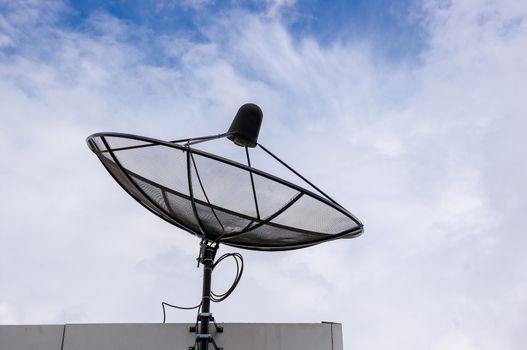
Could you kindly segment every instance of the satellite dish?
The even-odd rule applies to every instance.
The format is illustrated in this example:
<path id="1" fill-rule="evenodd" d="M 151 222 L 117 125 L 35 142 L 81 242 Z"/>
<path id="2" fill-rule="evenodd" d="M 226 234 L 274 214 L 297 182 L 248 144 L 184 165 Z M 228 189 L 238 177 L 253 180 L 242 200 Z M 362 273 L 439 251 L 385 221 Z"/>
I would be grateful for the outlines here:
<path id="1" fill-rule="evenodd" d="M 108 171 L 124 190 L 147 209 L 173 225 L 202 239 L 200 257 L 205 269 L 202 314 L 209 314 L 210 290 L 210 274 L 216 250 L 220 243 L 239 248 L 266 251 L 276 251 L 303 248 L 331 240 L 356 237 L 363 232 L 363 225 L 356 217 L 293 169 L 257 141 L 263 115 L 261 110 L 256 104 L 245 104 L 240 108 L 227 132 L 217 135 L 166 141 L 141 136 L 119 133 L 97 133 L 87 137 L 87 143 Z M 261 150 L 309 186 L 310 190 L 251 166 L 250 149 Z M 245 149 L 246 164 L 239 162 L 199 149 L 196 145 L 225 137 Z M 209 341 L 216 346 L 206 327 L 212 317 L 198 316 L 202 327 L 197 341 L 200 345 L 200 350 L 207 349 Z"/>

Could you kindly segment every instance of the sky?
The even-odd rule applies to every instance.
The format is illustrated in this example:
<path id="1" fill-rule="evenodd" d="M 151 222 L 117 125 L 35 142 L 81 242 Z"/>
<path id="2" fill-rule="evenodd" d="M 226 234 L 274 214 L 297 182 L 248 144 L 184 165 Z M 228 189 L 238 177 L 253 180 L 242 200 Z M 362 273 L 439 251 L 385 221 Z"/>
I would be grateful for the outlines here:
<path id="1" fill-rule="evenodd" d="M 201 287 L 201 272 L 195 265 L 199 240 L 157 218 L 132 200 L 114 181 L 87 147 L 84 138 L 97 131 L 118 131 L 169 140 L 226 131 L 239 106 L 247 102 L 258 103 L 265 114 L 259 140 L 355 214 L 365 224 L 365 233 L 357 239 L 335 241 L 296 251 L 266 254 L 221 247 L 220 252 L 240 251 L 245 257 L 245 273 L 235 293 L 211 310 L 219 322 L 343 322 L 345 349 L 429 349 L 433 350 L 524 349 L 527 344 L 527 236 L 524 224 L 527 207 L 526 102 L 524 85 L 527 80 L 527 2 L 514 0 L 412 1 L 215 1 L 211 0 L 155 1 L 0 1 L 0 324 L 161 322 L 161 301 L 184 305 L 197 305 Z M 214 275 L 213 289 L 224 290 L 232 279 L 233 267 L 226 264 Z M 195 312 L 168 310 L 168 322 L 192 322 Z"/>

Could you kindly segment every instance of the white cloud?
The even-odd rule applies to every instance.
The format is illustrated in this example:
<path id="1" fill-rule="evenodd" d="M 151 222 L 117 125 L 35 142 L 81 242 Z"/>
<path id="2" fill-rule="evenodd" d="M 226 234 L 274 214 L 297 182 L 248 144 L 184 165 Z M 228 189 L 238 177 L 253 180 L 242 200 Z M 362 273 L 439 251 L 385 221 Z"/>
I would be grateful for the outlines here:
<path id="1" fill-rule="evenodd" d="M 158 302 L 164 299 L 189 305 L 195 303 L 200 289 L 199 272 L 193 269 L 198 240 L 165 224 L 130 200 L 105 172 L 84 144 L 84 137 L 95 131 L 122 131 L 169 139 L 188 135 L 211 134 L 227 128 L 238 106 L 249 100 L 260 104 L 265 112 L 261 140 L 365 221 L 366 234 L 357 240 L 330 243 L 302 251 L 273 254 L 246 252 L 246 275 L 230 300 L 213 308 L 221 321 L 343 321 L 346 347 L 363 349 L 398 348 L 521 349 L 527 340 L 522 331 L 527 326 L 523 216 L 527 204 L 523 195 L 527 189 L 525 169 L 525 101 L 522 87 L 527 77 L 525 51 L 527 7 L 516 1 L 489 2 L 472 0 L 443 5 L 429 1 L 424 11 L 430 41 L 417 66 L 374 59 L 367 44 L 350 42 L 321 47 L 313 37 L 295 41 L 278 19 L 250 14 L 219 18 L 202 29 L 209 43 L 194 43 L 190 38 L 161 37 L 160 46 L 179 63 L 173 66 L 149 65 L 142 47 L 122 39 L 135 28 L 106 14 L 97 14 L 88 24 L 99 28 L 97 36 L 58 28 L 52 20 L 59 12 L 28 3 L 1 16 L 0 25 L 4 41 L 16 49 L 14 54 L 0 53 L 0 112 L 3 126 L 0 130 L 0 211 L 0 266 L 0 309 L 1 323 L 160 321 Z M 169 312 L 170 321 L 187 321 L 195 315 Z M 256 297 L 262 306 L 247 314 Z M 230 277 L 227 271 L 218 276 L 218 285 Z"/>
<path id="2" fill-rule="evenodd" d="M 292 8 L 296 4 L 296 0 L 267 0 L 267 16 L 271 18 L 275 18 L 280 16 L 281 11 L 285 8 Z"/>

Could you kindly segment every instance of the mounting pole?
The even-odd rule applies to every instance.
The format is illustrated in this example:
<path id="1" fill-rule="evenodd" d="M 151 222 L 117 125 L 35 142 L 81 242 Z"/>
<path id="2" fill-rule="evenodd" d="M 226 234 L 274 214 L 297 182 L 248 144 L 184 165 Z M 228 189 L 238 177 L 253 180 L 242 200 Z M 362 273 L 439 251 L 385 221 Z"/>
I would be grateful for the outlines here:
<path id="1" fill-rule="evenodd" d="M 189 328 L 190 332 L 197 332 L 194 345 L 189 347 L 189 350 L 208 350 L 208 344 L 212 343 L 214 350 L 223 350 L 223 348 L 218 346 L 215 341 L 209 330 L 209 325 L 211 321 L 218 333 L 223 332 L 223 327 L 218 325 L 210 312 L 211 290 L 211 277 L 214 264 L 215 255 L 220 244 L 203 239 L 201 242 L 200 251 L 198 258 L 198 268 L 200 263 L 203 264 L 203 283 L 201 309 L 197 317 L 196 325 Z"/>
<path id="2" fill-rule="evenodd" d="M 205 240 L 202 242 L 201 253 L 201 262 L 203 265 L 203 278 L 202 301 L 202 305 L 199 319 L 200 323 L 199 334 L 199 350 L 208 350 L 208 345 L 211 337 L 209 333 L 209 323 L 212 317 L 210 311 L 211 289 L 211 281 L 214 258 L 218 247 L 217 244 L 211 245 Z"/>

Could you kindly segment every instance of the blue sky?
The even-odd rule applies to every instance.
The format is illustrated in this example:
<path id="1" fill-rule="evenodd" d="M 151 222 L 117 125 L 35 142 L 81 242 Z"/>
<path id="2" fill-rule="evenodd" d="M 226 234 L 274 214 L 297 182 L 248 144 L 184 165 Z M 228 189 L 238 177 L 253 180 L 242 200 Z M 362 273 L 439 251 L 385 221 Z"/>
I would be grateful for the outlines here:
<path id="1" fill-rule="evenodd" d="M 310 1 L 297 2 L 294 6 L 286 6 L 282 14 L 286 19 L 287 24 L 294 34 L 313 36 L 326 43 L 352 35 L 377 35 L 398 40 L 404 39 L 410 46 L 419 41 L 419 24 L 417 16 L 419 8 L 415 1 L 403 1 L 392 3 L 378 0 L 368 1 L 361 0 L 353 1 Z M 68 3 L 71 9 L 64 19 L 66 23 L 77 29 L 93 12 L 104 11 L 120 19 L 130 21 L 138 25 L 147 27 L 155 33 L 174 33 L 180 31 L 197 34 L 204 19 L 221 15 L 226 12 L 239 10 L 260 13 L 267 11 L 268 3 L 257 1 L 205 1 L 200 5 L 193 6 L 186 2 L 154 1 L 73 1 Z M 385 40 L 384 45 L 390 45 L 390 40 Z"/>
<path id="2" fill-rule="evenodd" d="M 0 323 L 160 322 L 160 300 L 194 306 L 201 285 L 194 261 L 198 243 L 195 238 L 170 226 L 140 207 L 118 187 L 87 148 L 84 139 L 94 132 L 111 130 L 168 139 L 224 132 L 241 103 L 254 102 L 261 106 L 265 116 L 259 140 L 364 221 L 366 232 L 360 239 L 325 244 L 303 250 L 279 254 L 244 252 L 246 267 L 244 278 L 231 298 L 215 307 L 215 317 L 224 322 L 317 322 L 324 320 L 342 321 L 346 349 L 523 349 L 527 341 L 527 278 L 523 216 L 527 208 L 525 112 L 527 5 L 515 0 L 306 2 L 287 0 L 248 3 L 203 1 L 99 2 L 72 3 L 60 1 L 0 0 L 0 214 Z M 186 323 L 194 314 L 170 312 L 169 321 Z M 254 294 L 265 308 L 246 314 Z M 232 276 L 224 270 L 215 281 L 219 290 Z"/>
<path id="3" fill-rule="evenodd" d="M 423 18 L 419 4 L 415 0 L 408 1 L 388 2 L 379 0 L 367 1 L 363 0 L 349 1 L 310 1 L 297 2 L 292 6 L 284 2 L 279 14 L 293 37 L 300 39 L 304 37 L 313 37 L 323 45 L 330 45 L 336 42 L 347 41 L 367 41 L 371 43 L 376 54 L 384 58 L 398 60 L 416 60 L 426 41 L 426 29 L 421 22 Z M 151 36 L 168 35 L 182 35 L 205 43 L 208 39 L 203 33 L 203 27 L 211 20 L 232 12 L 261 14 L 269 10 L 269 3 L 264 1 L 184 1 L 180 2 L 164 1 L 71 1 L 67 3 L 68 9 L 60 14 L 59 23 L 74 30 L 90 30 L 86 26 L 86 21 L 96 13 L 104 12 L 132 25 L 140 27 Z"/>

